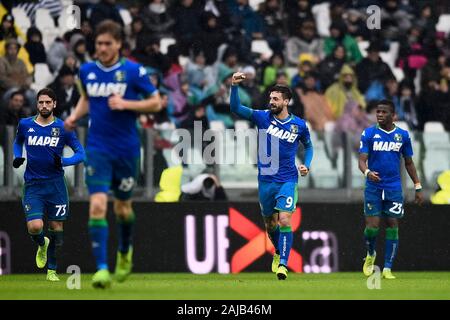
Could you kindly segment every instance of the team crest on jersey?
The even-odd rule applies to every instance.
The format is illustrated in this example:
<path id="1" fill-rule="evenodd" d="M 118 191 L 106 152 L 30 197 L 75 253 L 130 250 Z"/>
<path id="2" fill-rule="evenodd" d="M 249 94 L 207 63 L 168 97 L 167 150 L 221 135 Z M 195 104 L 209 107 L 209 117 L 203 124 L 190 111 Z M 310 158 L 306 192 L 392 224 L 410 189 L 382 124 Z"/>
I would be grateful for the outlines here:
<path id="1" fill-rule="evenodd" d="M 114 77 L 115 81 L 120 82 L 124 82 L 126 77 L 126 75 L 125 71 L 121 70 L 117 70 L 119 71 L 116 71 Z"/>
<path id="2" fill-rule="evenodd" d="M 394 135 L 394 140 L 397 142 L 402 142 L 402 138 L 401 134 L 397 133 Z"/>
<path id="3" fill-rule="evenodd" d="M 52 128 L 51 132 L 51 136 L 56 137 L 60 136 L 60 128 Z"/>
<path id="4" fill-rule="evenodd" d="M 296 134 L 298 133 L 298 125 L 292 124 L 291 124 L 290 128 L 290 132 Z"/>
<path id="5" fill-rule="evenodd" d="M 31 209 L 31 205 L 27 204 L 26 203 L 25 207 L 24 207 L 26 212 L 29 212 Z"/>
<path id="6" fill-rule="evenodd" d="M 367 203 L 367 206 L 368 210 L 372 210 L 373 207 L 372 206 L 370 203 Z"/>

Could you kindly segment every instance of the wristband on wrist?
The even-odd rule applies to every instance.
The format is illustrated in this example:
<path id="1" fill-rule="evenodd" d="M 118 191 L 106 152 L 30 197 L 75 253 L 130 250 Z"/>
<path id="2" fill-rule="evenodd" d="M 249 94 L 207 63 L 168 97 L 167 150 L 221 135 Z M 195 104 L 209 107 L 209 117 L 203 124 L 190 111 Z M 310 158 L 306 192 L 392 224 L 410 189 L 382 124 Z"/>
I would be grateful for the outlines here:
<path id="1" fill-rule="evenodd" d="M 416 192 L 420 192 L 422 190 L 422 186 L 421 186 L 420 182 L 416 183 L 415 184 L 415 190 Z"/>
<path id="2" fill-rule="evenodd" d="M 367 177 L 370 172 L 370 169 L 366 169 L 364 173 L 364 176 Z"/>

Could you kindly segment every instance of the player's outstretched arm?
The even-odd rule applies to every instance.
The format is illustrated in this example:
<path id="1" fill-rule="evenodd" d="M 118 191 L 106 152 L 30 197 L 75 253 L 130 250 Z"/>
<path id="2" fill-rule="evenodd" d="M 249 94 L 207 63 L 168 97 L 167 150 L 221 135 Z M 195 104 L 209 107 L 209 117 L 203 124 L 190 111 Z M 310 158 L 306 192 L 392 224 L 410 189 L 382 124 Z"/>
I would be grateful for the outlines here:
<path id="1" fill-rule="evenodd" d="M 161 110 L 161 99 L 159 93 L 155 91 L 149 98 L 142 100 L 127 100 L 116 94 L 111 96 L 108 100 L 109 107 L 113 110 L 117 110 L 121 111 L 125 110 L 139 112 L 139 113 L 158 112 Z"/>
<path id="2" fill-rule="evenodd" d="M 25 159 L 24 157 L 23 159 L 23 145 L 25 137 L 24 137 L 21 126 L 21 125 L 20 121 L 17 129 L 17 133 L 14 141 L 13 148 L 13 152 L 14 156 L 13 165 L 14 168 L 18 168 L 24 163 Z"/>
<path id="3" fill-rule="evenodd" d="M 405 160 L 405 167 L 407 171 L 408 174 L 414 183 L 416 192 L 415 193 L 415 202 L 421 205 L 422 204 L 424 199 L 423 196 L 422 191 L 422 187 L 420 181 L 418 177 L 416 168 L 412 158 L 410 157 L 406 157 Z"/>
<path id="4" fill-rule="evenodd" d="M 232 79 L 231 93 L 230 100 L 230 107 L 232 112 L 245 119 L 250 120 L 252 116 L 253 110 L 249 108 L 242 105 L 241 105 L 239 97 L 239 93 L 238 84 L 244 80 L 246 76 L 242 73 L 237 72 L 233 74 Z"/>
<path id="5" fill-rule="evenodd" d="M 68 166 L 75 165 L 84 161 L 86 156 L 85 155 L 85 151 L 83 147 L 77 138 L 75 133 L 73 132 L 67 132 L 67 135 L 66 144 L 74 151 L 74 155 L 70 156 L 72 157 L 66 157 L 61 159 L 61 162 L 63 167 Z"/>
<path id="6" fill-rule="evenodd" d="M 300 165 L 299 169 L 301 176 L 306 176 L 309 172 L 311 165 L 312 160 L 314 151 L 313 148 L 313 146 L 311 140 L 310 140 L 305 143 L 303 143 L 304 147 L 304 164 L 302 165 Z"/>
<path id="7" fill-rule="evenodd" d="M 82 94 L 79 99 L 77 104 L 74 110 L 71 114 L 65 121 L 64 125 L 67 131 L 68 130 L 74 130 L 76 126 L 76 122 L 85 115 L 89 112 L 89 106 L 88 99 L 86 95 Z"/>

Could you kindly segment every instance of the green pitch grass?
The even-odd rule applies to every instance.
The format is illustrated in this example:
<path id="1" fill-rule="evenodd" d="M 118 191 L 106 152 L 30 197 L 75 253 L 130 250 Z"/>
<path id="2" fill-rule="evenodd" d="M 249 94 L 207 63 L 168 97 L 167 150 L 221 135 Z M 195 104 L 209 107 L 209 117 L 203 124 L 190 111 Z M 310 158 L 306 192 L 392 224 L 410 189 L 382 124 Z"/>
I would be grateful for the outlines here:
<path id="1" fill-rule="evenodd" d="M 91 274 L 82 275 L 81 290 L 69 290 L 66 286 L 66 281 L 70 275 L 61 275 L 61 282 L 57 283 L 46 282 L 44 274 L 20 275 L 6 275 L 0 276 L 0 299 L 151 299 L 202 299 L 206 300 L 229 299 L 235 300 L 272 299 L 289 299 L 293 300 L 304 299 L 450 299 L 450 272 L 396 272 L 397 280 L 381 280 L 381 290 L 368 290 L 367 285 L 367 279 L 360 273 L 306 274 L 289 274 L 287 281 L 279 281 L 273 273 L 244 273 L 232 275 L 211 274 L 205 275 L 181 274 L 133 274 L 125 283 L 113 283 L 112 289 L 106 290 L 93 289 L 90 282 Z"/>

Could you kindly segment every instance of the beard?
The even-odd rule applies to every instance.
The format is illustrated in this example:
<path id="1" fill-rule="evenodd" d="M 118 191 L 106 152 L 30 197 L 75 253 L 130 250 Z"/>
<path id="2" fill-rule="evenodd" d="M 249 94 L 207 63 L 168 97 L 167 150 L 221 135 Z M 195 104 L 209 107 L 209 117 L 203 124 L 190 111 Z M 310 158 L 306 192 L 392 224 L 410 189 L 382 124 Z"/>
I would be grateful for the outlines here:
<path id="1" fill-rule="evenodd" d="M 283 107 L 282 106 L 278 106 L 271 104 L 269 106 L 270 108 L 270 112 L 275 115 L 276 115 L 280 114 L 283 109 Z"/>
<path id="2" fill-rule="evenodd" d="M 40 110 L 38 111 L 40 115 L 40 116 L 46 119 L 50 117 L 52 115 L 53 111 L 45 110 Z"/>

